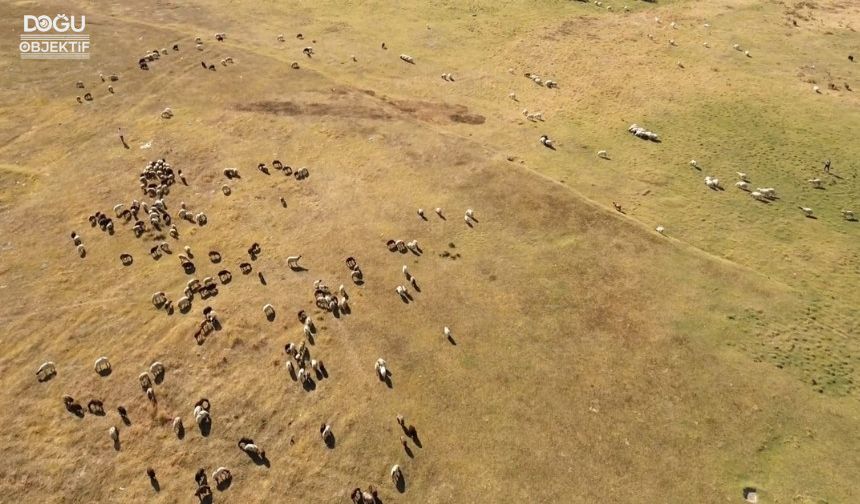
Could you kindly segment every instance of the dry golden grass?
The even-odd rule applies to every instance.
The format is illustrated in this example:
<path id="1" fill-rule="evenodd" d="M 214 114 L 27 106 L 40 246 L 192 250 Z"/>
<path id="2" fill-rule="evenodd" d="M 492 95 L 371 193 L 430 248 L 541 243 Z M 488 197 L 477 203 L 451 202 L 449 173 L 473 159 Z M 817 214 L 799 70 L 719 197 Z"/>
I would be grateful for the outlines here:
<path id="1" fill-rule="evenodd" d="M 857 502 L 857 377 L 858 225 L 841 220 L 838 210 L 857 206 L 857 94 L 826 89 L 829 82 L 859 84 L 857 67 L 847 62 L 860 9 L 849 2 L 630 2 L 630 13 L 574 2 L 458 2 L 356 3 L 207 2 L 186 5 L 161 2 L 148 9 L 130 3 L 39 5 L 37 9 L 86 15 L 94 56 L 87 62 L 18 61 L 16 30 L 0 34 L 0 394 L 2 405 L 0 491 L 4 502 L 173 502 L 193 500 L 195 470 L 228 466 L 235 480 L 214 502 L 346 502 L 353 486 L 377 485 L 383 502 L 737 502 L 748 484 L 767 502 Z M 187 279 L 174 256 L 151 260 L 152 233 L 138 240 L 124 224 L 111 237 L 88 225 L 86 216 L 140 196 L 136 176 L 148 161 L 162 157 L 184 172 L 190 184 L 174 186 L 166 202 L 174 213 L 181 201 L 210 215 L 205 228 L 182 222 L 173 249 L 193 248 L 198 279 L 227 267 L 234 280 L 184 315 L 154 311 L 149 296 L 160 289 L 176 300 Z M 320 332 L 310 349 L 332 375 L 306 392 L 285 372 L 283 345 L 304 338 L 295 313 L 310 311 Z M 313 307 L 315 279 L 350 291 L 352 314 L 337 319 Z M 765 207 L 731 186 L 737 170 L 779 190 L 782 199 Z M 141 392 L 135 377 L 157 359 L 168 367 L 154 408 Z M 61 395 L 103 399 L 109 414 L 78 419 L 64 410 Z M 199 347 L 191 336 L 207 304 L 218 310 L 224 327 Z M 311 171 L 306 181 L 257 172 L 255 165 L 276 159 Z M 422 444 L 410 459 L 399 444 L 398 412 L 418 428 Z M 213 430 L 206 438 L 193 426 L 192 405 L 203 396 L 212 400 Z M 394 292 L 405 263 L 420 282 L 414 303 L 402 304 Z M 234 445 L 241 436 L 253 437 L 267 452 L 271 466 L 257 466 Z M 419 239 L 423 256 L 390 254 L 384 244 L 389 238 Z M 0 10 L 1 26 L 16 26 L 35 6 L 21 2 Z M 181 44 L 144 73 L 135 66 L 143 52 Z M 633 121 L 661 133 L 662 144 L 643 143 L 625 131 Z M 819 192 L 806 186 L 828 156 L 836 173 Z M 365 286 L 352 286 L 343 260 L 355 256 L 366 274 Z M 391 389 L 376 380 L 372 364 L 381 355 L 394 371 Z M 250 276 L 237 271 L 253 241 L 263 248 Z M 32 373 L 45 359 L 57 362 L 57 377 L 39 384 Z M 401 494 L 390 483 L 387 470 L 397 462 L 404 470 L 407 490 Z M 528 70 L 560 82 L 557 91 L 536 86 L 521 75 Z M 331 423 L 338 442 L 330 451 L 317 437 L 320 422 Z M 229 198 L 220 192 L 226 166 L 240 169 Z M 113 362 L 113 374 L 100 378 L 91 368 L 101 354 Z M 78 105 L 76 81 L 84 80 L 96 100 Z M 703 175 L 719 176 L 727 190 L 713 193 L 702 184 Z M 68 236 L 81 233 L 89 255 L 79 260 Z M 169 422 L 180 415 L 189 429 L 183 441 L 174 436 Z M 99 72 L 120 74 L 113 96 L 98 79 Z M 300 253 L 308 272 L 292 273 L 284 261 Z M 465 208 L 474 208 L 480 223 L 470 229 L 461 221 Z M 545 112 L 546 123 L 526 122 L 522 109 Z M 162 490 L 154 493 L 144 473 L 155 467 Z M 815 207 L 819 220 L 803 219 L 796 205 Z M 107 429 L 120 428 L 121 450 L 114 451 Z M 559 149 L 545 150 L 536 139 L 547 132 Z M 127 407 L 133 424 L 124 427 L 114 410 Z M 123 149 L 115 134 L 122 126 L 132 149 Z M 261 312 L 268 302 L 278 311 L 272 323 Z M 444 341 L 442 326 L 452 327 L 456 346 Z M 223 254 L 218 266 L 205 259 L 210 249 Z M 134 265 L 122 267 L 119 254 L 132 253 Z M 177 114 L 170 121 L 158 118 L 165 106 Z M 733 42 L 751 50 L 752 59 L 731 48 Z M 200 60 L 217 64 L 215 73 L 200 69 Z M 415 66 L 399 61 L 401 52 L 415 56 Z M 614 213 L 610 202 L 620 201 L 627 215 Z M 312 60 L 300 53 L 309 44 L 317 50 Z M 608 149 L 611 161 L 596 159 L 598 149 Z M 205 51 L 193 49 L 197 35 L 205 39 Z M 825 93 L 812 94 L 812 78 Z"/>

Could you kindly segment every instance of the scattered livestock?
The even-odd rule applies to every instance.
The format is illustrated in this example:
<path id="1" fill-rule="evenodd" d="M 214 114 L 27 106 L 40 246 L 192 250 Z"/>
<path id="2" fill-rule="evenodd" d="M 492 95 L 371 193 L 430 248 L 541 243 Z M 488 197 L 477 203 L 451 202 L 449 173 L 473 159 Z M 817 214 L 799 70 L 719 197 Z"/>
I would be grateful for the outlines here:
<path id="1" fill-rule="evenodd" d="M 413 64 L 414 64 L 414 59 L 413 57 L 406 54 L 401 54 L 400 57 L 401 60 L 408 63 Z"/>

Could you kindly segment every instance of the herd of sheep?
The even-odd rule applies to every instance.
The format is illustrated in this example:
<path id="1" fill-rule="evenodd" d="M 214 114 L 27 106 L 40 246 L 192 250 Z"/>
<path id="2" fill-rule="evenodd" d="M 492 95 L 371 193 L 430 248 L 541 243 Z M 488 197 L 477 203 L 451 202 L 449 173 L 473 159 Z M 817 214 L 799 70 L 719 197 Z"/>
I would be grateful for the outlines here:
<path id="1" fill-rule="evenodd" d="M 163 238 L 163 231 L 178 243 L 181 235 L 178 223 L 185 222 L 198 227 L 206 226 L 210 219 L 204 211 L 193 211 L 186 202 L 168 203 L 167 199 L 175 183 L 189 184 L 180 170 L 176 170 L 163 158 L 147 164 L 137 177 L 142 198 L 115 204 L 112 216 L 98 211 L 89 216 L 89 223 L 113 237 L 122 225 L 137 239 L 148 242 L 150 257 L 157 261 L 174 254 L 173 246 Z M 298 315 L 303 341 L 284 345 L 284 350 L 288 358 L 284 367 L 291 380 L 310 390 L 313 380 L 328 378 L 328 372 L 322 360 L 311 355 L 307 342 L 313 342 L 318 330 L 310 315 L 301 310 Z M 174 299 L 159 289 L 149 299 L 155 308 L 173 314 L 174 308 L 184 315 L 194 310 L 196 298 L 202 301 L 218 294 L 218 289 L 231 283 L 232 273 L 223 267 L 215 275 L 188 279 L 182 294 Z M 323 313 L 348 314 L 351 309 L 350 299 L 344 284 L 333 290 L 317 279 L 312 286 L 314 303 Z M 163 381 L 166 370 L 162 362 L 153 362 L 149 369 L 138 375 L 138 384 L 149 401 L 157 407 L 155 385 Z M 193 336 L 196 344 L 203 344 L 210 333 L 220 329 L 221 324 L 215 311 L 207 305 L 202 310 L 202 320 Z M 213 420 L 209 400 L 204 398 L 196 402 L 191 410 L 194 422 L 202 433 L 209 433 Z M 769 187 L 752 188 L 747 174 L 738 172 L 737 188 L 749 192 L 752 198 L 764 202 L 777 200 L 776 189 Z M 401 268 L 406 281 L 392 289 L 405 304 L 413 301 L 413 292 L 419 291 L 416 278 L 405 265 Z M 193 275 L 201 266 L 188 245 L 178 248 L 175 256 L 183 275 Z M 378 490 L 372 485 L 365 490 L 355 487 L 349 495 L 354 503 L 378 503 Z M 238 441 L 238 448 L 254 459 L 266 460 L 266 453 L 253 439 L 244 437 Z M 204 470 L 200 469 L 195 476 L 197 488 L 194 494 L 202 502 L 211 500 L 213 495 Z M 400 415 L 395 418 L 406 436 L 399 437 L 405 450 L 409 450 L 407 437 L 418 443 L 417 430 Z M 422 254 L 417 241 L 389 240 L 389 250 Z M 54 378 L 59 372 L 54 361 L 46 361 L 37 368 L 36 377 L 41 382 Z M 241 178 L 237 168 L 225 168 L 221 193 L 230 197 L 234 189 L 229 184 Z M 228 468 L 220 467 L 211 474 L 217 489 L 225 490 L 233 475 Z M 349 277 L 356 286 L 364 285 L 364 274 L 353 257 L 346 259 Z M 139 69 L 145 70 L 168 53 L 166 49 L 148 51 L 138 62 Z M 633 136 L 654 142 L 662 141 L 657 134 L 635 123 L 627 129 Z M 275 169 L 303 181 L 310 175 L 307 169 L 294 169 L 276 160 L 272 164 Z M 380 356 L 373 366 L 379 380 L 390 383 L 392 372 L 388 362 Z M 94 364 L 94 371 L 106 379 L 111 374 L 112 366 L 107 357 L 99 357 Z M 68 411 L 83 417 L 85 409 L 70 395 L 64 395 L 63 402 Z M 393 484 L 401 489 L 405 480 L 403 468 L 394 463 L 389 472 Z M 529 72 L 524 75 L 539 86 L 557 90 L 558 83 Z M 326 422 L 320 425 L 320 436 L 325 445 L 333 447 L 333 427 Z M 88 255 L 81 236 L 75 231 L 71 237 L 79 258 L 84 259 Z M 302 254 L 288 256 L 285 266 L 294 272 L 305 271 L 300 262 Z M 170 426 L 180 440 L 184 435 L 185 427 L 181 416 L 175 416 Z M 93 398 L 85 408 L 92 414 L 104 415 L 104 403 Z M 262 315 L 270 322 L 277 316 L 273 302 L 262 305 Z M 109 435 L 116 449 L 120 450 L 120 429 L 116 425 L 109 428 Z M 723 190 L 719 178 L 706 175 L 704 182 L 709 189 Z M 544 122 L 543 112 L 521 111 L 529 121 Z M 478 223 L 473 209 L 464 212 L 464 221 L 470 227 Z M 262 253 L 262 247 L 255 242 L 247 251 L 252 260 Z M 547 134 L 538 139 L 543 146 L 555 150 L 555 143 Z M 126 268 L 133 264 L 133 254 L 123 253 L 119 258 Z M 221 263 L 221 254 L 210 250 L 207 257 L 212 264 Z M 237 265 L 245 276 L 253 269 L 248 261 Z M 117 411 L 121 420 L 127 421 L 128 410 L 118 404 Z M 441 334 L 453 343 L 453 332 L 445 325 Z M 401 61 L 414 65 L 416 60 L 408 54 L 400 54 Z M 316 53 L 311 45 L 301 51 L 311 59 Z M 848 220 L 854 220 L 854 212 L 844 209 L 841 215 Z M 167 107 L 160 115 L 166 119 L 173 117 L 173 111 Z M 807 182 L 819 189 L 823 182 L 816 177 Z M 813 217 L 813 209 L 800 206 L 804 216 Z M 155 470 L 148 467 L 146 472 L 152 482 L 156 480 Z M 605 149 L 596 154 L 605 161 L 611 159 Z M 217 32 L 214 39 L 223 43 L 227 34 Z M 443 80 L 454 82 L 452 73 L 442 73 Z M 91 101 L 93 96 L 87 92 L 78 102 Z M 195 41 L 197 50 L 203 50 L 203 41 L 198 37 Z M 442 208 L 434 208 L 438 218 L 445 219 Z M 101 78 L 103 82 L 119 80 L 116 75 Z M 426 222 L 425 210 L 418 208 L 417 215 Z M 260 162 L 258 170 L 268 174 L 268 167 Z M 700 170 L 698 161 L 691 160 L 689 165 Z M 225 66 L 233 62 L 231 57 L 221 61 Z M 516 93 L 509 93 L 509 98 L 519 102 Z M 285 42 L 284 35 L 277 35 L 278 42 Z M 76 88 L 85 88 L 83 82 L 77 81 Z M 173 44 L 173 52 L 179 51 L 179 44 Z M 663 233 L 666 228 L 657 225 L 657 231 Z M 621 211 L 621 206 L 613 202 L 616 210 Z M 280 198 L 281 204 L 286 207 L 286 199 Z M 299 69 L 295 61 L 290 67 Z M 204 68 L 215 69 L 203 63 Z"/>

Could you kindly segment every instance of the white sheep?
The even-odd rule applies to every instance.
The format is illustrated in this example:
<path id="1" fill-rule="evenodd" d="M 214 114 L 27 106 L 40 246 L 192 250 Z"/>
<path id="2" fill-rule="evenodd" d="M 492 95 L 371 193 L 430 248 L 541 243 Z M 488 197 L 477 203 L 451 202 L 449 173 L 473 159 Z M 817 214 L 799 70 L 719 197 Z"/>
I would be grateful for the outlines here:
<path id="1" fill-rule="evenodd" d="M 518 101 L 517 94 L 514 92 L 510 92 L 512 93 L 509 93 L 508 97 L 514 101 Z"/>
<path id="2" fill-rule="evenodd" d="M 80 257 L 83 258 L 86 254 L 86 250 L 83 244 L 78 244 L 80 245 L 77 245 L 76 249 Z"/>
<path id="3" fill-rule="evenodd" d="M 184 428 L 183 425 L 181 418 L 182 417 L 176 417 L 174 418 L 172 426 L 174 431 L 177 435 L 178 436 L 180 432 L 182 432 Z"/>
<path id="4" fill-rule="evenodd" d="M 425 218 L 424 210 L 421 208 L 420 207 L 417 211 L 418 216 L 424 218 Z"/>
<path id="5" fill-rule="evenodd" d="M 540 142 L 545 146 L 551 148 L 553 147 L 553 141 L 546 135 L 542 135 L 539 139 Z"/>
<path id="6" fill-rule="evenodd" d="M 256 444 L 248 443 L 242 445 L 242 450 L 251 455 L 257 456 L 261 456 L 262 451 Z"/>
<path id="7" fill-rule="evenodd" d="M 819 86 L 815 85 L 814 87 L 813 85 L 813 91 L 818 94 L 822 94 L 821 93 Z"/>
<path id="8" fill-rule="evenodd" d="M 452 332 L 449 327 L 445 326 L 443 329 L 443 333 L 446 338 L 451 339 L 452 337 Z"/>
<path id="9" fill-rule="evenodd" d="M 275 314 L 275 312 L 274 307 L 270 304 L 265 304 L 263 308 L 264 314 L 265 314 L 267 318 L 274 318 Z"/>
<path id="10" fill-rule="evenodd" d="M 306 382 L 308 378 L 307 373 L 304 368 L 300 368 L 298 372 L 298 378 L 302 383 Z"/>
<path id="11" fill-rule="evenodd" d="M 706 176 L 704 180 L 704 181 L 706 185 L 707 186 L 712 189 L 719 189 L 720 187 L 719 181 L 717 178 L 713 178 L 709 176 Z"/>
<path id="12" fill-rule="evenodd" d="M 296 270 L 301 268 L 298 263 L 302 256 L 298 255 L 299 256 L 289 256 L 287 259 L 287 264 L 290 269 L 295 270 Z"/>
<path id="13" fill-rule="evenodd" d="M 400 296 L 404 298 L 408 296 L 408 292 L 407 288 L 401 285 L 398 285 L 395 289 L 396 293 Z"/>
<path id="14" fill-rule="evenodd" d="M 844 219 L 847 220 L 851 221 L 855 220 L 855 216 L 853 211 L 844 209 L 840 211 Z"/>
<path id="15" fill-rule="evenodd" d="M 757 190 L 763 194 L 763 195 L 769 199 L 776 199 L 777 195 L 775 189 L 773 188 L 767 187 L 769 188 L 758 188 Z"/>
<path id="16" fill-rule="evenodd" d="M 379 358 L 375 364 L 375 369 L 380 379 L 382 380 L 386 379 L 389 374 L 389 371 L 385 359 Z"/>
<path id="17" fill-rule="evenodd" d="M 437 215 L 443 218 L 444 218 L 442 209 L 437 207 L 436 209 L 435 207 L 435 213 L 437 213 Z"/>
<path id="18" fill-rule="evenodd" d="M 818 178 L 813 178 L 815 179 L 809 179 L 808 181 L 812 186 L 814 188 L 818 189 L 822 188 L 822 180 Z"/>
<path id="19" fill-rule="evenodd" d="M 802 211 L 806 217 L 813 217 L 813 210 L 812 208 L 799 206 L 798 208 L 802 210 Z"/>
<path id="20" fill-rule="evenodd" d="M 694 159 L 689 162 L 690 166 L 694 168 L 698 168 L 698 162 Z"/>
<path id="21" fill-rule="evenodd" d="M 661 225 L 658 225 L 655 229 L 658 233 L 663 234 L 664 234 L 665 230 L 665 227 Z"/>
<path id="22" fill-rule="evenodd" d="M 735 186 L 742 190 L 748 191 L 749 190 L 749 186 L 748 182 L 744 181 L 739 181 L 735 183 Z"/>
<path id="23" fill-rule="evenodd" d="M 743 172 L 736 172 L 738 177 L 743 181 L 748 182 L 750 181 L 747 174 Z"/>
<path id="24" fill-rule="evenodd" d="M 95 371 L 100 374 L 107 371 L 111 371 L 111 365 L 107 357 L 102 356 L 95 360 L 94 367 Z"/>
<path id="25" fill-rule="evenodd" d="M 285 366 L 292 379 L 296 380 L 295 373 L 295 369 L 292 361 L 291 360 L 287 360 Z"/>
<path id="26" fill-rule="evenodd" d="M 232 476 L 229 470 L 225 467 L 220 467 L 215 471 L 213 473 L 212 478 L 217 484 L 221 484 L 222 482 L 230 480 Z"/>
<path id="27" fill-rule="evenodd" d="M 44 381 L 53 376 L 57 374 L 55 363 L 52 361 L 47 361 L 40 365 L 40 366 L 36 372 L 36 374 L 38 381 Z"/>
<path id="28" fill-rule="evenodd" d="M 763 193 L 759 191 L 752 191 L 750 194 L 751 197 L 759 201 L 766 201 L 767 199 Z"/>
<path id="29" fill-rule="evenodd" d="M 597 153 L 597 157 L 601 158 L 602 159 L 610 159 L 606 150 L 599 150 Z"/>
<path id="30" fill-rule="evenodd" d="M 407 280 L 411 279 L 412 276 L 408 269 L 406 265 L 403 265 L 402 270 L 402 272 L 405 276 Z"/>
<path id="31" fill-rule="evenodd" d="M 414 64 L 414 58 L 410 56 L 405 54 L 401 54 L 400 57 L 400 59 L 407 63 Z"/>

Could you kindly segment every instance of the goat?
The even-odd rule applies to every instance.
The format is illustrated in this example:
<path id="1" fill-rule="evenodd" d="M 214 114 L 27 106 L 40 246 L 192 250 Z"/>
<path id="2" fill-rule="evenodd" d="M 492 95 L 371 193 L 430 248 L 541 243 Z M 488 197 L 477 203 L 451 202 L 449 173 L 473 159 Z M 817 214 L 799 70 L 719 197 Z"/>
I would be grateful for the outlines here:
<path id="1" fill-rule="evenodd" d="M 742 190 L 748 191 L 749 190 L 749 186 L 748 182 L 742 180 L 735 183 L 735 186 Z"/>
<path id="2" fill-rule="evenodd" d="M 812 208 L 799 206 L 797 207 L 802 210 L 802 211 L 806 217 L 813 217 L 813 210 Z"/>
<path id="3" fill-rule="evenodd" d="M 303 256 L 300 255 L 296 256 L 289 256 L 287 259 L 287 264 L 290 269 L 295 270 L 301 269 L 301 266 L 299 266 L 298 262 L 301 258 Z"/>
<path id="4" fill-rule="evenodd" d="M 606 150 L 600 150 L 596 153 L 599 158 L 608 160 L 609 158 L 608 154 Z"/>
<path id="5" fill-rule="evenodd" d="M 822 180 L 818 178 L 814 178 L 807 181 L 812 185 L 813 188 L 819 189 L 822 188 Z"/>
<path id="6" fill-rule="evenodd" d="M 746 182 L 750 182 L 750 181 L 747 174 L 743 172 L 736 172 L 738 177 L 741 178 L 739 179 Z"/>
<path id="7" fill-rule="evenodd" d="M 845 220 L 853 221 L 855 220 L 855 216 L 853 211 L 844 209 L 840 211 L 842 215 Z"/>
<path id="8" fill-rule="evenodd" d="M 759 191 L 752 191 L 750 194 L 752 198 L 753 198 L 759 201 L 767 201 L 767 199 L 763 193 Z"/>
<path id="9" fill-rule="evenodd" d="M 275 311 L 272 305 L 271 304 L 268 304 L 264 305 L 263 310 L 265 314 L 268 319 L 273 319 L 275 316 Z"/>
<path id="10" fill-rule="evenodd" d="M 114 426 L 112 426 L 109 430 L 109 434 L 112 440 L 116 443 L 119 441 L 119 434 L 118 429 Z"/>
<path id="11" fill-rule="evenodd" d="M 173 429 L 175 433 L 176 433 L 178 437 L 182 431 L 183 433 L 184 429 L 184 428 L 181 417 L 175 417 L 172 424 Z"/>
<path id="12" fill-rule="evenodd" d="M 400 57 L 400 59 L 407 63 L 414 64 L 414 58 L 411 56 L 405 54 L 401 54 Z"/>

